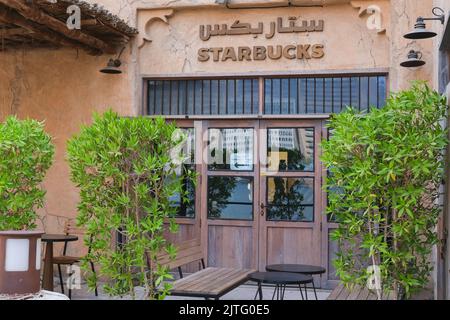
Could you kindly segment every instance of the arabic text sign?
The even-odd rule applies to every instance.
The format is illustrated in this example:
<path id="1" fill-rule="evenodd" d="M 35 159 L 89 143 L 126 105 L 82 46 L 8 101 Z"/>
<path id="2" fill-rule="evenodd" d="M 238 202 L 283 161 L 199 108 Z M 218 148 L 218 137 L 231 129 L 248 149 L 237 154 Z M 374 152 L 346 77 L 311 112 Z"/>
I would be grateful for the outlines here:
<path id="1" fill-rule="evenodd" d="M 297 17 L 288 17 L 288 25 L 284 25 L 283 18 L 279 17 L 276 22 L 271 22 L 265 34 L 265 27 L 263 22 L 258 23 L 257 27 L 252 27 L 251 23 L 242 23 L 237 19 L 233 24 L 229 26 L 226 24 L 200 25 L 200 39 L 207 42 L 211 37 L 216 36 L 251 35 L 259 35 L 264 34 L 266 39 L 272 39 L 276 33 L 283 34 L 289 33 L 322 32 L 324 29 L 324 20 L 314 20 L 308 21 L 306 20 L 298 21 Z"/>
<path id="2" fill-rule="evenodd" d="M 241 46 L 237 48 L 231 47 L 218 47 L 200 48 L 198 51 L 198 61 L 205 62 L 211 60 L 215 62 L 236 61 L 259 61 L 268 59 L 275 60 L 283 58 L 288 59 L 319 59 L 325 56 L 324 45 L 317 43 L 306 43 L 300 44 L 257 46 Z M 272 39 L 276 33 L 283 34 L 309 32 L 323 32 L 324 28 L 324 20 L 300 20 L 296 17 L 289 17 L 287 23 L 282 18 L 278 18 L 267 26 L 262 22 L 258 22 L 255 28 L 249 23 L 243 23 L 237 20 L 231 25 L 224 24 L 204 25 L 200 25 L 200 40 L 207 41 L 213 37 L 219 36 L 252 35 L 256 37 L 264 34 L 266 39 Z"/>

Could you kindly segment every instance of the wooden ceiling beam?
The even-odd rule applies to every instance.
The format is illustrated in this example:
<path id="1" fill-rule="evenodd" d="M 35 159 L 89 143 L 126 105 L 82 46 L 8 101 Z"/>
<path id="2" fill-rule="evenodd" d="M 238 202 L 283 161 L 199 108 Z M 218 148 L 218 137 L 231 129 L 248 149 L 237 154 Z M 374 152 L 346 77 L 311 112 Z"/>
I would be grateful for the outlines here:
<path id="1" fill-rule="evenodd" d="M 84 19 L 82 20 L 81 21 L 81 26 L 86 26 L 97 25 L 98 23 L 97 19 Z"/>
<path id="2" fill-rule="evenodd" d="M 0 7 L 0 20 L 6 23 L 15 25 L 25 29 L 42 39 L 51 43 L 57 46 L 65 46 L 72 47 L 84 50 L 91 54 L 96 55 L 102 52 L 99 50 L 82 44 L 72 40 L 68 39 L 60 34 L 46 28 L 46 27 L 39 24 L 31 21 L 25 18 L 16 12 L 12 10 L 6 8 Z"/>
<path id="3" fill-rule="evenodd" d="M 33 33 L 32 31 L 22 28 L 18 28 L 2 29 L 0 26 L 0 37 L 6 37 L 18 35 L 28 35 Z"/>
<path id="4" fill-rule="evenodd" d="M 83 44 L 109 54 L 114 54 L 116 51 L 114 47 L 95 37 L 85 33 L 80 30 L 70 30 L 65 23 L 45 13 L 44 11 L 37 7 L 33 7 L 20 0 L 0 0 L 0 3 L 10 8 L 14 9 L 25 18 L 30 20 L 36 23 L 41 24 L 66 37 L 79 42 Z"/>

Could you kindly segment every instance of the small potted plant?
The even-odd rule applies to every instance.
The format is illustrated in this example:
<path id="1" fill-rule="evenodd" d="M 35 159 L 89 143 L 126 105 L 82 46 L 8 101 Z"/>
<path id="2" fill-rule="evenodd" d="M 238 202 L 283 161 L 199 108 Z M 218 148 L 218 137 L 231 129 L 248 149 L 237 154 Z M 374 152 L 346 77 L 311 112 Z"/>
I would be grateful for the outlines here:
<path id="1" fill-rule="evenodd" d="M 52 163 L 54 152 L 54 147 L 51 141 L 51 137 L 44 131 L 43 123 L 33 120 L 20 120 L 13 116 L 9 116 L 4 123 L 0 123 L 0 294 L 16 294 L 35 293 L 40 290 L 41 248 L 40 239 L 43 232 L 35 231 L 37 214 L 36 210 L 43 206 L 45 192 L 40 185 Z"/>

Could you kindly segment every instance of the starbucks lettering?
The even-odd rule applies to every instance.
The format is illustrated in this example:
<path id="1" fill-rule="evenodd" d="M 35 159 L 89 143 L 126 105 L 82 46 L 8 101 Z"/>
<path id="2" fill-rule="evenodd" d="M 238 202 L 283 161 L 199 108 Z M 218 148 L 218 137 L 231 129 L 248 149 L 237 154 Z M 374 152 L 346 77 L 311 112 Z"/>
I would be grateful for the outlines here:
<path id="1" fill-rule="evenodd" d="M 257 61 L 269 59 L 276 60 L 283 58 L 288 59 L 319 59 L 325 56 L 324 45 L 320 44 L 301 44 L 299 45 L 288 45 L 284 46 L 280 45 L 256 46 L 251 47 L 245 46 L 235 48 L 233 47 L 222 47 L 200 48 L 198 51 L 198 61 L 203 62 L 211 60 L 215 62 L 236 61 Z"/>

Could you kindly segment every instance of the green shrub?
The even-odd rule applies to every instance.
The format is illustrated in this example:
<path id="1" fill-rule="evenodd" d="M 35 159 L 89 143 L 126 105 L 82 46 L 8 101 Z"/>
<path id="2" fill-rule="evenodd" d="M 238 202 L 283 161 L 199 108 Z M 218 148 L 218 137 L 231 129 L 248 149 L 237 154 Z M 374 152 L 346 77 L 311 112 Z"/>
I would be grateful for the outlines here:
<path id="1" fill-rule="evenodd" d="M 41 208 L 44 203 L 45 192 L 40 186 L 45 177 L 45 175 L 52 163 L 54 152 L 54 147 L 51 141 L 51 137 L 45 133 L 43 123 L 33 120 L 18 120 L 15 116 L 7 117 L 5 122 L 0 124 L 0 230 L 31 230 L 36 227 L 35 222 L 37 217 L 36 209 Z"/>
<path id="2" fill-rule="evenodd" d="M 181 134 L 178 139 L 175 125 L 166 123 L 163 118 L 151 119 L 142 117 L 134 118 L 122 118 L 110 111 L 101 116 L 95 115 L 92 125 L 83 127 L 80 134 L 68 142 L 68 154 L 72 179 L 80 189 L 78 224 L 88 229 L 85 240 L 91 250 L 84 260 L 82 266 L 85 271 L 89 272 L 88 283 L 91 289 L 97 285 L 97 277 L 90 271 L 89 262 L 93 262 L 99 269 L 99 274 L 107 279 L 104 290 L 111 295 L 121 295 L 130 294 L 135 298 L 135 286 L 144 287 L 146 298 L 164 298 L 171 286 L 164 280 L 171 278 L 168 270 L 157 263 L 156 255 L 164 250 L 172 256 L 176 254 L 174 247 L 168 244 L 164 238 L 165 222 L 169 222 L 170 232 L 176 232 L 178 227 L 173 218 L 178 210 L 171 200 L 176 194 L 180 194 L 183 201 L 188 199 L 187 191 L 183 191 L 182 180 L 176 173 L 177 165 L 173 162 L 174 156 L 171 152 L 187 138 Z M 186 172 L 187 178 L 193 179 L 194 173 Z M 117 245 L 117 237 L 121 237 L 123 241 Z"/>
<path id="3" fill-rule="evenodd" d="M 373 109 L 367 115 L 351 109 L 333 117 L 329 126 L 332 135 L 328 142 L 323 142 L 323 161 L 329 171 L 327 186 L 329 193 L 329 205 L 326 211 L 340 223 L 332 238 L 339 243 L 340 251 L 334 263 L 341 281 L 347 284 L 365 284 L 372 274 L 365 268 L 369 265 L 379 265 L 383 291 L 393 291 L 397 297 L 408 297 L 415 291 L 427 285 L 432 269 L 430 254 L 433 246 L 438 241 L 435 229 L 440 209 L 436 203 L 445 163 L 442 155 L 447 145 L 447 131 L 441 125 L 445 118 L 447 107 L 446 99 L 430 89 L 425 83 L 417 82 L 408 90 L 392 95 L 383 109 Z M 376 290 L 381 296 L 382 290 Z"/>

